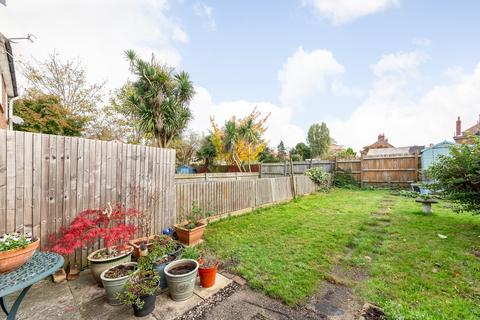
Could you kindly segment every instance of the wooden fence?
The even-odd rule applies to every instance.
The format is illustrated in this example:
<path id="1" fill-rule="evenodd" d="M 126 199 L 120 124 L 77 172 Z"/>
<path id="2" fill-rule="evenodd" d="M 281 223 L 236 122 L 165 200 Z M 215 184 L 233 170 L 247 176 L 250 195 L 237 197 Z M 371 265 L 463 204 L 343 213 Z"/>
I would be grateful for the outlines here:
<path id="1" fill-rule="evenodd" d="M 294 174 L 302 174 L 308 169 L 318 167 L 328 172 L 331 172 L 334 166 L 333 162 L 329 160 L 313 160 L 311 161 L 296 161 L 292 162 L 292 165 Z M 286 176 L 290 175 L 291 171 L 289 162 L 285 161 L 286 162 L 272 163 L 263 163 L 261 166 L 261 177 L 282 176 Z"/>
<path id="2" fill-rule="evenodd" d="M 239 180 L 195 182 L 189 183 L 177 183 L 176 188 L 176 208 L 178 216 L 190 213 L 192 208 L 192 202 L 201 208 L 216 215 L 220 215 L 242 210 L 253 209 L 260 206 L 287 201 L 293 198 L 292 177 L 278 177 L 276 178 L 270 178 Z M 307 177 L 303 175 L 294 176 L 296 194 L 299 195 L 311 193 L 317 191 L 317 186 Z"/>
<path id="3" fill-rule="evenodd" d="M 131 145 L 72 137 L 68 137 L 0 130 L 0 233 L 19 231 L 30 232 L 41 239 L 42 248 L 46 247 L 49 235 L 57 233 L 61 227 L 67 225 L 82 210 L 104 206 L 108 203 L 121 204 L 143 210 L 149 209 L 153 217 L 152 230 L 160 233 L 162 228 L 175 223 L 175 151 L 136 145 Z M 76 254 L 75 261 L 83 264 L 86 252 Z"/>
<path id="4" fill-rule="evenodd" d="M 176 183 L 187 183 L 205 181 L 215 181 L 236 180 L 255 179 L 259 178 L 259 172 L 242 172 L 244 173 L 236 172 L 227 172 L 225 173 L 210 173 L 188 174 L 176 174 L 175 179 Z"/>
<path id="5" fill-rule="evenodd" d="M 295 174 L 303 174 L 308 168 L 319 167 L 328 172 L 336 172 L 339 174 L 350 174 L 361 186 L 397 186 L 408 187 L 411 183 L 418 182 L 419 178 L 420 164 L 420 155 L 410 155 L 407 156 L 364 158 L 356 160 L 342 160 L 338 159 L 332 160 L 324 160 L 292 162 L 293 170 Z M 261 165 L 261 176 L 277 176 L 290 174 L 290 165 L 287 161 L 283 163 L 265 164 Z"/>

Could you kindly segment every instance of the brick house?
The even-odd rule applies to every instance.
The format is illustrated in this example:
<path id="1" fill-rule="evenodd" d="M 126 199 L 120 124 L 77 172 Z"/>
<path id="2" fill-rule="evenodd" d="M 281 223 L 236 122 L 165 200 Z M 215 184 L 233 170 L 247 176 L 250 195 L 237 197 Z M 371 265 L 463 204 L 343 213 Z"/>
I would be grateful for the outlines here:
<path id="1" fill-rule="evenodd" d="M 18 95 L 17 88 L 14 66 L 14 63 L 12 49 L 9 41 L 4 35 L 0 33 L 0 129 L 4 129 L 8 128 L 9 124 L 9 101 Z"/>
<path id="2" fill-rule="evenodd" d="M 360 153 L 364 156 L 370 151 L 368 150 L 375 149 L 394 148 L 394 146 L 390 144 L 384 134 L 379 134 L 376 142 L 368 146 L 367 147 L 366 145 Z"/>
<path id="3" fill-rule="evenodd" d="M 469 135 L 475 135 L 480 136 L 480 115 L 479 118 L 476 124 L 469 128 L 463 131 L 462 130 L 462 123 L 460 117 L 457 118 L 456 125 L 456 129 L 455 134 L 453 138 L 456 143 L 462 144 L 466 144 L 470 143 Z"/>

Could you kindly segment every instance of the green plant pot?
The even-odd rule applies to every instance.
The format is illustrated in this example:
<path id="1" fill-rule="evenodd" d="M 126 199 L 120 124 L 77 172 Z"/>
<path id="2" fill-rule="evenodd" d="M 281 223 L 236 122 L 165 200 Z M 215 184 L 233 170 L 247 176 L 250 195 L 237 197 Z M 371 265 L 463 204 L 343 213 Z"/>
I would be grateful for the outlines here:
<path id="1" fill-rule="evenodd" d="M 105 249 L 100 249 L 93 252 L 89 254 L 87 258 L 90 264 L 90 270 L 92 275 L 94 279 L 97 284 L 102 285 L 100 274 L 104 271 L 114 266 L 125 263 L 131 262 L 131 255 L 134 247 L 129 246 L 129 250 L 125 254 L 110 258 L 106 259 L 98 259 L 92 258 L 96 253 Z"/>
<path id="2" fill-rule="evenodd" d="M 103 286 L 105 289 L 107 302 L 111 305 L 120 305 L 123 303 L 116 298 L 117 293 L 123 292 L 125 283 L 127 282 L 130 277 L 139 271 L 139 269 L 135 270 L 132 274 L 122 277 L 113 279 L 111 278 L 106 278 L 105 275 L 112 267 L 101 273 L 100 277 L 102 281 Z M 128 262 L 124 265 L 130 266 L 132 265 L 137 266 L 137 262 Z"/>
<path id="3" fill-rule="evenodd" d="M 164 268 L 164 272 L 166 276 L 170 294 L 171 298 L 175 301 L 181 301 L 189 299 L 193 294 L 194 287 L 199 265 L 197 261 L 190 259 L 181 259 L 172 262 Z M 180 274 L 173 272 L 179 268 L 185 268 L 190 271 Z"/>

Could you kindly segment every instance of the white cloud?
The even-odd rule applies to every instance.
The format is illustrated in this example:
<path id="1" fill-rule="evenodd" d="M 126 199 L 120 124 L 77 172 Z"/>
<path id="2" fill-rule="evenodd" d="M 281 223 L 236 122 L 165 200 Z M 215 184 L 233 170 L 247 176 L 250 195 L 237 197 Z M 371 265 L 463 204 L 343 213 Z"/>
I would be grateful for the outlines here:
<path id="1" fill-rule="evenodd" d="M 300 104 L 302 99 L 324 92 L 327 88 L 326 83 L 327 80 L 343 73 L 345 68 L 337 62 L 333 55 L 330 51 L 318 49 L 309 52 L 300 47 L 291 55 L 278 73 L 278 79 L 282 84 L 280 99 L 283 106 L 295 106 Z"/>
<path id="2" fill-rule="evenodd" d="M 121 0 L 72 0 L 68 1 L 58 0 L 34 1 L 18 0 L 9 2 L 7 7 L 0 6 L 0 30 L 8 37 L 24 36 L 32 32 L 37 38 L 34 44 L 24 41 L 13 46 L 14 54 L 27 60 L 32 56 L 40 60 L 55 50 L 66 58 L 79 57 L 88 68 L 87 73 L 90 79 L 94 81 L 108 80 L 108 88 L 120 86 L 130 75 L 123 51 L 127 49 L 134 49 L 145 58 L 149 58 L 153 52 L 160 61 L 177 67 L 181 61 L 181 55 L 176 46 L 188 42 L 188 36 L 179 23 L 169 17 L 169 2 L 165 0 L 139 0 L 135 1 Z"/>
<path id="3" fill-rule="evenodd" d="M 216 123 L 220 125 L 233 116 L 239 117 L 243 117 L 249 114 L 255 107 L 264 115 L 271 114 L 267 123 L 268 128 L 264 136 L 271 146 L 276 146 L 282 139 L 287 146 L 293 146 L 300 141 L 304 141 L 304 133 L 302 128 L 291 124 L 291 111 L 286 108 L 282 108 L 269 102 L 257 102 L 241 100 L 215 103 L 207 90 L 201 87 L 197 87 L 195 96 L 190 105 L 195 119 L 190 123 L 189 128 L 206 134 L 211 127 L 210 122 L 210 116 L 214 116 Z"/>
<path id="4" fill-rule="evenodd" d="M 303 4 L 312 6 L 321 16 L 326 18 L 338 25 L 351 22 L 361 17 L 385 10 L 391 7 L 399 5 L 399 0 L 302 0 Z"/>
<path id="5" fill-rule="evenodd" d="M 213 17 L 213 8 L 209 6 L 202 2 L 196 2 L 194 6 L 193 7 L 195 14 L 198 16 L 206 19 L 208 28 L 212 31 L 216 31 L 216 22 L 214 18 Z"/>
<path id="6" fill-rule="evenodd" d="M 457 74 L 449 83 L 435 86 L 417 97 L 411 98 L 410 91 L 417 85 L 419 72 L 418 67 L 425 59 L 425 54 L 415 51 L 414 52 L 400 53 L 383 56 L 378 63 L 371 67 L 375 76 L 371 91 L 368 96 L 346 120 L 337 120 L 329 123 L 332 135 L 341 143 L 353 147 L 357 150 L 364 146 L 374 142 L 379 133 L 385 133 L 391 143 L 396 146 L 416 145 L 425 145 L 446 140 L 452 140 L 456 117 L 460 114 L 466 127 L 476 123 L 480 109 L 480 64 L 470 73 Z"/>

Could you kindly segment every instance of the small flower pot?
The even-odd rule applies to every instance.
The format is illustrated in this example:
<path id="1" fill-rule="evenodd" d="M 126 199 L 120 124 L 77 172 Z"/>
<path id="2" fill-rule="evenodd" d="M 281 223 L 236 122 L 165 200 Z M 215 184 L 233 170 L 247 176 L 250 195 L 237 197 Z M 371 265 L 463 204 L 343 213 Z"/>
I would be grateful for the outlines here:
<path id="1" fill-rule="evenodd" d="M 153 293 L 152 295 L 146 295 L 139 298 L 144 302 L 144 303 L 142 308 L 138 308 L 135 304 L 133 305 L 134 315 L 137 317 L 143 317 L 148 315 L 153 312 L 153 311 L 155 307 L 156 297 Z"/>
<path id="2" fill-rule="evenodd" d="M 125 252 L 117 256 L 109 258 L 99 259 L 94 257 L 98 252 L 106 249 L 97 250 L 88 255 L 87 259 L 90 263 L 90 270 L 93 277 L 96 283 L 100 285 L 102 284 L 100 276 L 102 272 L 110 268 L 123 263 L 131 262 L 131 255 L 134 247 L 128 246 Z"/>
<path id="3" fill-rule="evenodd" d="M 172 255 L 170 256 L 172 260 L 163 263 L 155 262 L 154 261 L 153 266 L 156 273 L 160 275 L 159 286 L 162 290 L 163 289 L 167 288 L 168 284 L 167 283 L 166 276 L 164 272 L 165 267 L 175 260 L 176 259 L 176 255 Z"/>
<path id="4" fill-rule="evenodd" d="M 218 266 L 218 262 L 213 266 L 208 268 L 204 268 L 200 265 L 198 272 L 199 272 L 200 279 L 200 283 L 203 288 L 209 288 L 215 285 L 217 270 Z"/>
<path id="5" fill-rule="evenodd" d="M 132 273 L 128 275 L 122 277 L 116 278 L 107 278 L 105 275 L 108 271 L 117 266 L 114 266 L 102 272 L 100 276 L 104 289 L 105 287 L 107 302 L 111 305 L 120 305 L 123 303 L 117 299 L 117 294 L 123 292 L 125 283 L 127 282 L 130 277 L 139 271 L 139 268 Z M 137 266 L 137 262 L 128 262 L 124 264 L 127 266 Z"/>
<path id="6" fill-rule="evenodd" d="M 200 222 L 198 226 L 192 229 L 188 229 L 184 227 L 185 223 L 175 225 L 174 227 L 177 234 L 180 242 L 185 245 L 190 246 L 190 245 L 194 245 L 200 242 L 203 236 L 204 230 L 206 226 L 206 223 L 202 222 Z"/>
<path id="7" fill-rule="evenodd" d="M 166 276 L 170 294 L 171 298 L 175 301 L 183 301 L 189 299 L 193 294 L 194 287 L 199 265 L 197 261 L 189 259 L 182 259 L 171 262 L 164 270 Z"/>
<path id="8" fill-rule="evenodd" d="M 30 243 L 24 248 L 19 248 L 2 252 L 0 252 L 0 273 L 4 273 L 16 270 L 26 263 L 32 257 L 39 245 L 40 242 L 38 238 L 36 241 Z"/>
<path id="9" fill-rule="evenodd" d="M 159 235 L 151 235 L 153 236 L 139 238 L 129 241 L 129 245 L 131 245 L 134 249 L 132 254 L 133 260 L 137 261 L 140 256 L 140 245 L 144 243 L 146 244 L 148 249 L 150 249 L 154 240 L 159 239 Z M 147 243 L 148 240 L 148 245 Z"/>

